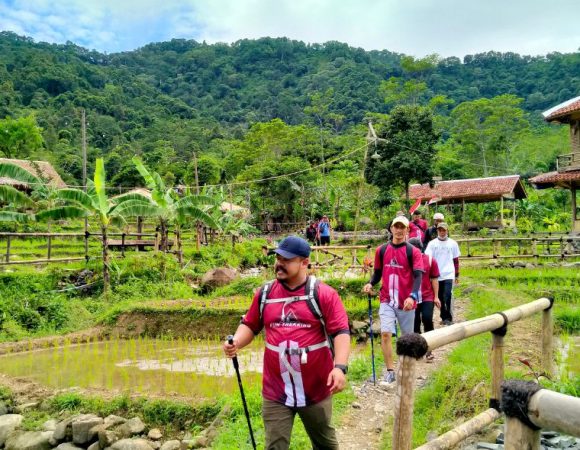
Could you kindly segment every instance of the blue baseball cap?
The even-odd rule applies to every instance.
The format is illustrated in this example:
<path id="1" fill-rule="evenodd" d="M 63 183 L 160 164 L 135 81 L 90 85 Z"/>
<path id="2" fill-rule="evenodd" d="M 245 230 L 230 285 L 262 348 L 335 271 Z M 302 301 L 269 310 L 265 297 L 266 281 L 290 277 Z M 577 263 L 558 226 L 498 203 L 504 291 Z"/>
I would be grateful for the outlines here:
<path id="1" fill-rule="evenodd" d="M 277 254 L 283 257 L 289 259 L 297 257 L 301 257 L 306 258 L 310 256 L 311 250 L 310 246 L 307 241 L 297 236 L 289 236 L 280 242 L 277 248 L 272 251 Z"/>

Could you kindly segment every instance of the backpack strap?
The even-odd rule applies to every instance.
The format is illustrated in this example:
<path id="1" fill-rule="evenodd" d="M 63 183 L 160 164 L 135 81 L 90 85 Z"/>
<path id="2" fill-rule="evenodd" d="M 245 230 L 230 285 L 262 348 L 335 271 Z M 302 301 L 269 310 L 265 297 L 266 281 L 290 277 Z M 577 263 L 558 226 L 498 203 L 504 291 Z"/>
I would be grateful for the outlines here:
<path id="1" fill-rule="evenodd" d="M 327 332 L 325 320 L 320 307 L 319 298 L 319 287 L 320 281 L 314 276 L 312 275 L 308 277 L 305 288 L 305 294 L 308 298 L 307 303 L 311 311 L 320 321 L 327 341 L 333 357 L 334 357 L 334 348 L 333 341 Z"/>
<path id="2" fill-rule="evenodd" d="M 406 242 L 406 254 L 408 262 L 409 268 L 410 266 L 411 271 L 413 271 L 413 245 Z"/>
<path id="3" fill-rule="evenodd" d="M 388 244 L 383 244 L 380 249 L 379 254 L 380 266 L 380 270 L 384 269 L 383 268 L 384 262 L 384 256 L 386 252 Z"/>
<path id="4" fill-rule="evenodd" d="M 260 290 L 259 307 L 259 312 L 260 320 L 264 319 L 263 318 L 263 313 L 264 307 L 266 303 L 268 293 L 273 285 L 274 281 L 268 281 L 262 286 Z"/>

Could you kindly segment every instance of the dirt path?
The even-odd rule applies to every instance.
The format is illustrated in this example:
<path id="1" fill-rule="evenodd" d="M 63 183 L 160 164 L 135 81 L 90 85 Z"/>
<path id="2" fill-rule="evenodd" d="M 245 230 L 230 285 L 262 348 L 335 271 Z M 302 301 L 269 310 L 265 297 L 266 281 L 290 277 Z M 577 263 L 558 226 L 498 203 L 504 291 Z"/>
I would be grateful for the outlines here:
<path id="1" fill-rule="evenodd" d="M 337 427 L 337 433 L 341 450 L 378 450 L 383 432 L 387 426 L 392 423 L 394 412 L 395 385 L 380 384 L 378 381 L 383 369 L 382 367 L 377 367 L 377 386 L 367 382 L 351 384 L 357 399 L 351 405 L 351 409 L 342 416 Z M 431 362 L 427 363 L 424 359 L 418 362 L 417 369 L 416 387 L 420 388 L 426 383 L 431 373 L 444 364 L 448 353 L 454 348 L 453 343 L 433 352 L 435 359 Z M 464 320 L 464 300 L 456 297 L 454 308 L 456 320 L 460 321 Z M 439 328 L 439 314 L 437 309 L 434 313 L 435 328 Z M 380 351 L 380 346 L 375 346 L 375 351 Z"/>

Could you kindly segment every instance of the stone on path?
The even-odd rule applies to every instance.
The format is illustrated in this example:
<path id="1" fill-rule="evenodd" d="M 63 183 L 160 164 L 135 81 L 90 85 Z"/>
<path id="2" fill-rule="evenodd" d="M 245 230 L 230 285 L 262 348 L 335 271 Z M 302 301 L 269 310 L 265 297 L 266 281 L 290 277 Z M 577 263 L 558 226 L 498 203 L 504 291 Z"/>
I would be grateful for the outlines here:
<path id="1" fill-rule="evenodd" d="M 113 444 L 110 448 L 112 450 L 153 450 L 153 448 L 147 440 L 143 439 L 123 439 Z"/>
<path id="2" fill-rule="evenodd" d="M 72 422 L 72 439 L 73 443 L 82 445 L 90 443 L 96 439 L 97 435 L 97 431 L 92 429 L 104 423 L 103 419 L 95 415 L 88 414 L 90 415 L 83 415 Z"/>
<path id="3" fill-rule="evenodd" d="M 41 431 L 16 431 L 11 434 L 6 441 L 5 450 L 49 450 L 53 448 L 49 442 L 49 438 L 51 437 L 53 432 L 49 431 L 39 432 Z"/>
<path id="4" fill-rule="evenodd" d="M 22 423 L 23 417 L 22 415 L 14 414 L 7 414 L 0 416 L 0 448 L 4 445 L 10 433 L 11 433 Z"/>
<path id="5" fill-rule="evenodd" d="M 166 442 L 161 446 L 160 450 L 180 450 L 181 446 L 181 445 L 180 441 L 176 440 L 171 440 Z"/>

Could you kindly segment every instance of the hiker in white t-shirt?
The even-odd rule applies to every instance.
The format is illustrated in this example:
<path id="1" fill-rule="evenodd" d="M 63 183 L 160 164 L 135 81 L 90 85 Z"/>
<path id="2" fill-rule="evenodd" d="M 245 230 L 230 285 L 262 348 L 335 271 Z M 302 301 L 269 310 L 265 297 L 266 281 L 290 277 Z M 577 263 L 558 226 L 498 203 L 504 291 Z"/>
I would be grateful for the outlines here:
<path id="1" fill-rule="evenodd" d="M 439 267 L 440 274 L 439 279 L 439 289 L 438 296 L 441 302 L 441 310 L 440 314 L 443 325 L 451 325 L 453 322 L 452 299 L 452 294 L 453 284 L 459 283 L 459 261 L 460 251 L 457 242 L 448 237 L 448 225 L 444 222 L 440 222 L 437 226 L 438 237 L 428 243 L 425 254 L 430 255 L 436 260 Z"/>

